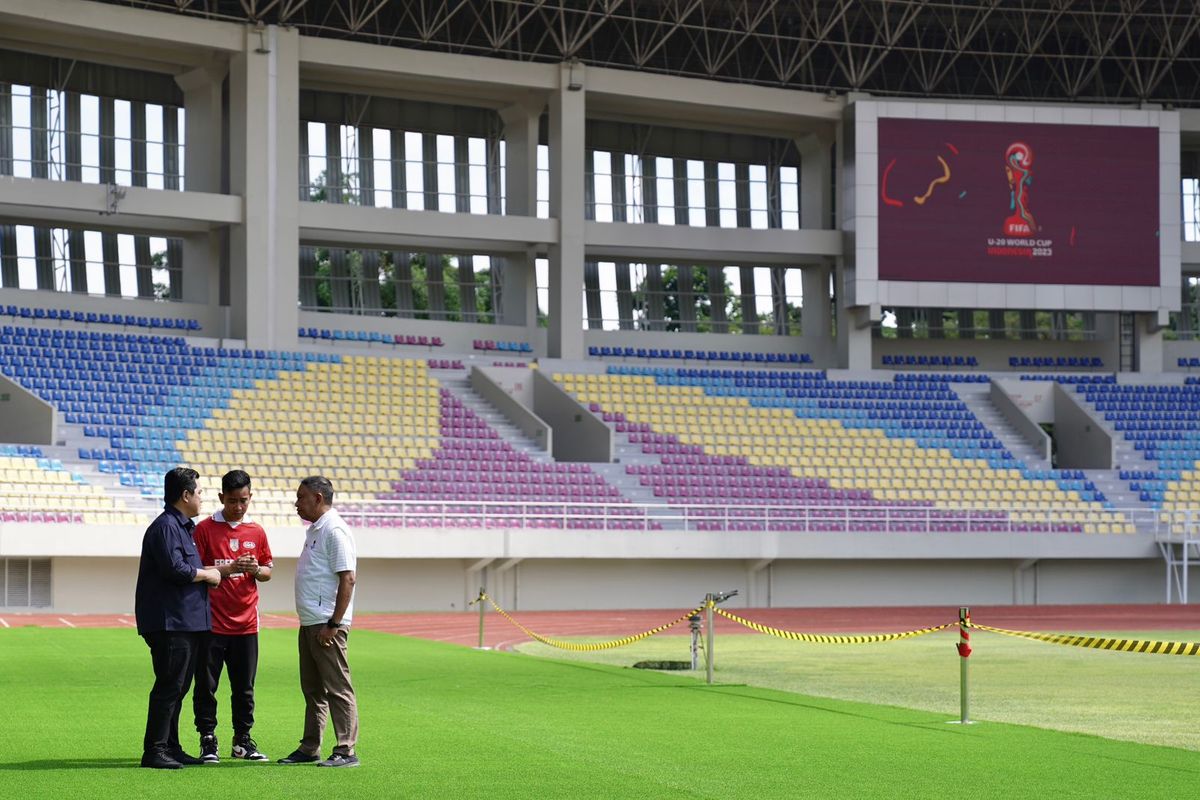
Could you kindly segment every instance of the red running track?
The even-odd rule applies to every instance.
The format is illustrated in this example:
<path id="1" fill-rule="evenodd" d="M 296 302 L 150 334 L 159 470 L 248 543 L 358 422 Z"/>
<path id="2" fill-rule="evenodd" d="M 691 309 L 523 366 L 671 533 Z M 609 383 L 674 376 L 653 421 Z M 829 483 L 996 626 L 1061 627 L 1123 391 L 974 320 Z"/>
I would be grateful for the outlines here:
<path id="1" fill-rule="evenodd" d="M 977 623 L 1018 630 L 1068 632 L 1144 630 L 1200 630 L 1200 606 L 1160 605 L 1073 605 L 1069 606 L 973 606 L 972 619 Z M 957 607 L 926 606 L 922 607 L 728 609 L 740 617 L 781 629 L 819 633 L 880 633 L 904 631 L 957 621 Z M 513 611 L 514 618 L 538 634 L 556 637 L 586 637 L 601 640 L 636 634 L 672 621 L 689 609 L 661 609 L 657 610 L 549 611 Z M 354 627 L 475 647 L 478 642 L 478 614 L 473 612 L 391 614 L 359 613 Z M 0 627 L 135 627 L 133 615 L 70 615 L 8 613 L 0 615 Z M 485 646 L 507 650 L 530 637 L 499 615 L 489 610 L 485 624 Z M 297 624 L 293 615 L 263 614 L 264 628 L 291 628 Z M 723 635 L 754 632 L 718 615 L 715 629 Z M 671 632 L 687 632 L 686 622 L 679 624 Z"/>

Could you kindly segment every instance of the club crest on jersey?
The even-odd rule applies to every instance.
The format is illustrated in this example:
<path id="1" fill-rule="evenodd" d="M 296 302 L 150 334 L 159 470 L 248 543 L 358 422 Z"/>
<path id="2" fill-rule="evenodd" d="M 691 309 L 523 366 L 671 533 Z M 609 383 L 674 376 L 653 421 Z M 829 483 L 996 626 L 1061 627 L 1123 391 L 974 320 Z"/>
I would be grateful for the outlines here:
<path id="1" fill-rule="evenodd" d="M 235 538 L 229 540 L 230 549 L 235 552 L 239 550 L 239 540 Z"/>

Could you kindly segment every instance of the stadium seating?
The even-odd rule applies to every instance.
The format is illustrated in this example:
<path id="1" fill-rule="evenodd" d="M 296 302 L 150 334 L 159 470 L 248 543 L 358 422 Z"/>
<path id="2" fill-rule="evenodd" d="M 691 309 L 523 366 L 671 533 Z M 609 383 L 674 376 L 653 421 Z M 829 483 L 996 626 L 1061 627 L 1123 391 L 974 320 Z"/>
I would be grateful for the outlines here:
<path id="1" fill-rule="evenodd" d="M 1143 385 L 1125 385 L 1114 382 L 1076 385 L 1076 392 L 1080 399 L 1091 406 L 1144 460 L 1140 465 L 1123 464 L 1119 475 L 1142 502 L 1169 510 L 1193 508 L 1195 469 L 1200 458 L 1200 385 L 1195 378 L 1187 378 L 1185 384 Z"/>
<path id="2" fill-rule="evenodd" d="M 52 308 L 5 305 L 2 310 L 4 315 L 20 321 L 37 322 L 57 321 L 75 324 L 116 326 L 124 329 L 133 328 L 174 331 L 197 332 L 201 330 L 200 322 L 196 319 L 87 312 Z"/>
<path id="3" fill-rule="evenodd" d="M 298 327 L 298 337 L 302 340 L 306 339 L 330 343 L 357 343 L 369 345 L 381 345 L 431 348 L 444 346 L 443 338 L 436 336 L 431 337 L 423 335 L 382 333 L 377 331 L 322 329 L 310 327 Z"/>
<path id="4" fill-rule="evenodd" d="M 126 509 L 125 504 L 106 495 L 102 487 L 89 483 L 80 475 L 69 472 L 59 460 L 41 458 L 38 448 L 0 446 L 0 521 L 15 523 L 92 524 L 132 524 L 144 520 Z"/>
<path id="5" fill-rule="evenodd" d="M 133 490 L 156 496 L 163 472 L 182 462 L 200 470 L 205 486 L 215 498 L 219 476 L 231 468 L 245 468 L 255 477 L 256 515 L 272 525 L 296 523 L 291 504 L 297 479 L 320 471 L 338 486 L 340 508 L 375 522 L 448 524 L 445 513 L 396 515 L 377 503 L 366 516 L 369 501 L 388 499 L 471 502 L 547 503 L 537 517 L 510 507 L 491 519 L 514 525 L 596 527 L 595 510 L 563 510 L 561 503 L 604 504 L 599 527 L 647 526 L 618 491 L 586 467 L 554 463 L 517 452 L 430 374 L 430 369 L 462 371 L 460 359 L 408 360 L 388 357 L 198 348 L 179 338 L 22 327 L 0 336 L 0 370 L 61 409 L 65 422 L 79 425 L 95 446 L 79 447 L 78 457 Z M 467 518 L 489 518 L 474 506 Z"/>
<path id="6" fill-rule="evenodd" d="M 476 339 L 473 342 L 473 350 L 480 351 L 490 352 L 494 351 L 520 353 L 533 353 L 533 348 L 528 342 L 506 341 L 500 341 Z"/>
<path id="7" fill-rule="evenodd" d="M 726 527 L 724 506 L 749 503 L 797 509 L 745 523 L 757 530 L 982 530 L 1132 532 L 1129 522 L 1105 506 L 1105 498 L 1073 472 L 1026 470 L 982 425 L 944 381 L 829 381 L 821 372 L 678 369 L 610 366 L 605 374 L 556 374 L 559 384 L 659 463 L 631 466 L 630 473 L 664 502 L 712 505 L 717 526 Z M 1055 509 L 1053 522 L 1044 512 Z"/>
<path id="8" fill-rule="evenodd" d="M 683 349 L 641 348 L 629 346 L 588 346 L 588 356 L 600 358 L 611 358 L 666 359 L 688 361 L 747 363 L 767 365 L 767 364 L 788 364 L 797 365 L 814 363 L 811 355 L 804 353 L 769 353 L 742 351 L 714 351 Z"/>
<path id="9" fill-rule="evenodd" d="M 1098 369 L 1104 366 L 1103 359 L 1097 356 L 1010 356 L 1008 360 L 1010 368 L 1085 369 Z"/>
<path id="10" fill-rule="evenodd" d="M 886 354 L 881 357 L 881 364 L 886 367 L 933 367 L 956 368 L 978 367 L 978 361 L 975 356 L 947 355 L 930 355 L 898 354 L 890 355 Z"/>
<path id="11" fill-rule="evenodd" d="M 220 473 L 237 466 L 256 475 L 256 512 L 272 524 L 294 523 L 291 502 L 297 477 L 319 470 L 336 480 L 343 508 L 362 514 L 365 524 L 655 528 L 655 522 L 592 469 L 517 450 L 483 422 L 438 376 L 461 379 L 463 360 L 198 348 L 181 337 L 96 331 L 37 324 L 5 328 L 0 335 L 0 370 L 55 405 L 87 438 L 76 455 L 131 490 L 156 496 L 162 472 L 179 463 L 195 464 L 212 490 Z M 1029 469 L 1010 454 L 957 396 L 953 384 L 988 381 L 986 373 L 904 371 L 885 381 L 830 380 L 823 372 L 788 368 L 690 368 L 621 364 L 597 373 L 561 374 L 556 380 L 648 458 L 626 469 L 640 492 L 694 516 L 692 527 L 740 530 L 996 530 L 1125 532 L 1131 525 L 1083 475 L 1071 471 Z M 1183 399 L 1200 398 L 1199 386 L 1140 387 L 1179 396 L 1161 407 L 1153 427 L 1127 429 L 1153 462 L 1144 473 L 1128 478 L 1144 504 L 1158 507 L 1200 456 L 1200 445 L 1175 428 Z M 1029 379 L 1073 381 L 1081 393 L 1125 392 L 1112 375 L 1033 375 Z M 762 519 L 727 517 L 721 506 L 751 504 L 772 508 Z M 478 509 L 447 511 L 446 504 L 477 503 Z M 380 500 L 405 500 L 400 511 Z"/>

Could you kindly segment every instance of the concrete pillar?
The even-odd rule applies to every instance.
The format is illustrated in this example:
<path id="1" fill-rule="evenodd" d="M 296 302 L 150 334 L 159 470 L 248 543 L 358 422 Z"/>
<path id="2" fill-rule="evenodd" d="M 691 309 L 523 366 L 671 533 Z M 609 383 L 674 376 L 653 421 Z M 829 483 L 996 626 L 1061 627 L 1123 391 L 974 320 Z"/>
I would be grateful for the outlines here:
<path id="1" fill-rule="evenodd" d="M 358 203 L 365 207 L 372 207 L 376 206 L 374 173 L 375 161 L 374 152 L 373 129 L 368 126 L 359 126 L 357 130 L 358 158 Z"/>
<path id="2" fill-rule="evenodd" d="M 1167 319 L 1160 320 L 1155 312 L 1135 314 L 1135 347 L 1137 372 L 1157 373 L 1164 369 L 1164 349 L 1163 330 L 1166 326 Z"/>
<path id="3" fill-rule="evenodd" d="M 195 68 L 174 78 L 183 93 L 185 114 L 185 131 L 184 172 L 187 191 L 221 192 L 223 139 L 222 108 L 222 85 L 229 65 L 215 63 L 202 67 Z M 165 114 L 174 115 L 174 108 L 164 108 Z M 235 135 L 231 127 L 229 136 Z"/>
<path id="4" fill-rule="evenodd" d="M 537 160 L 539 140 L 539 119 L 546 102 L 543 97 L 531 97 L 522 102 L 500 109 L 505 145 L 505 184 L 504 210 L 507 215 L 536 217 L 537 211 Z M 497 323 L 533 329 L 537 324 L 535 252 L 531 249 L 527 253 L 492 259 L 493 279 L 493 301 Z M 499 154 L 492 163 L 489 147 L 489 213 L 499 213 L 499 202 L 493 211 L 491 183 L 492 174 L 499 175 Z"/>
<path id="5" fill-rule="evenodd" d="M 0 287 L 7 288 L 17 288 L 19 284 L 18 252 L 16 238 L 16 226 L 9 224 L 0 225 Z"/>
<path id="6" fill-rule="evenodd" d="M 453 151 L 454 156 L 455 208 L 458 214 L 471 214 L 471 203 L 469 141 L 467 136 L 455 135 Z M 475 255 L 460 253 L 457 258 L 458 264 L 457 272 L 460 316 L 461 321 L 474 323 L 479 321 L 476 299 L 475 278 Z"/>
<path id="7" fill-rule="evenodd" d="M 398 209 L 407 208 L 407 183 L 405 131 L 394 129 L 390 131 L 391 155 L 390 169 L 391 173 L 392 199 L 392 207 Z"/>
<path id="8" fill-rule="evenodd" d="M 65 118 L 66 135 L 65 140 L 65 180 L 78 182 L 82 180 L 81 95 L 77 92 L 64 92 L 66 109 Z M 72 292 L 87 294 L 88 289 L 86 245 L 83 229 L 70 229 L 67 234 L 68 240 L 70 287 Z"/>
<path id="9" fill-rule="evenodd" d="M 11 84 L 0 80 L 0 175 L 12 176 L 13 172 L 13 118 L 11 98 Z"/>
<path id="10" fill-rule="evenodd" d="M 739 270 L 739 277 L 741 304 L 741 333 L 753 335 L 760 333 L 760 325 L 755 294 L 755 285 L 754 270 L 752 266 L 742 265 Z M 749 165 L 744 163 L 736 163 L 735 168 L 735 199 L 737 228 L 752 228 L 751 209 L 751 191 Z"/>
<path id="11" fill-rule="evenodd" d="M 109 296 L 121 296 L 120 260 L 118 235 L 114 233 L 102 232 L 101 237 L 104 284 L 104 293 Z M 39 252 L 39 288 L 41 288 L 41 261 Z M 37 243 L 37 238 L 43 229 L 35 229 L 35 243 Z M 47 250 L 49 246 L 49 236 L 47 230 Z M 41 249 L 40 245 L 37 249 Z"/>
<path id="12" fill-rule="evenodd" d="M 803 337 L 808 340 L 827 341 L 832 337 L 831 303 L 829 291 L 831 268 L 826 265 L 809 265 L 802 270 L 802 286 L 803 296 L 801 318 Z"/>
<path id="13" fill-rule="evenodd" d="M 708 297 L 710 305 L 710 333 L 727 333 L 726 298 L 723 268 L 719 265 L 709 265 L 707 269 L 708 285 Z M 706 226 L 718 229 L 721 225 L 719 170 L 719 163 L 709 160 L 704 162 L 704 181 L 705 215 Z"/>
<path id="14" fill-rule="evenodd" d="M 549 253 L 549 301 L 548 356 L 557 358 L 580 359 L 584 354 L 583 332 L 579 321 L 583 316 L 582 306 L 584 249 L 584 145 L 586 68 L 579 64 L 572 65 L 560 64 L 558 89 L 550 95 L 550 214 L 560 223 L 558 236 Z"/>
<path id="15" fill-rule="evenodd" d="M 414 308 L 414 298 L 411 260 L 413 254 L 403 251 L 392 251 L 393 275 L 397 316 L 401 318 L 411 318 L 415 317 Z"/>
<path id="16" fill-rule="evenodd" d="M 48 128 L 49 124 L 47 90 L 35 86 L 30 88 L 30 143 L 31 175 L 35 178 L 49 178 Z M 112 100 L 101 99 L 101 136 L 105 136 L 104 126 L 105 122 L 105 108 L 108 108 L 109 131 L 106 139 L 101 140 L 102 183 L 110 180 L 103 177 L 104 149 L 106 141 L 111 153 L 112 143 Z M 108 163 L 112 163 L 111 157 Z"/>
<path id="17" fill-rule="evenodd" d="M 770 286 L 774 323 L 772 330 L 773 334 L 783 336 L 789 334 L 790 330 L 789 307 L 787 293 L 786 279 L 787 267 L 773 266 L 770 270 Z M 745 286 L 744 282 L 742 291 L 745 292 Z M 804 311 L 802 300 L 801 312 Z M 752 277 L 754 271 L 750 271 Z"/>
<path id="18" fill-rule="evenodd" d="M 84 230 L 72 228 L 67 231 L 68 243 L 68 252 L 69 264 L 68 269 L 70 276 L 71 291 L 84 294 L 88 293 L 87 258 Z"/>
<path id="19" fill-rule="evenodd" d="M 223 117 L 222 84 L 229 69 L 229 64 L 215 62 L 203 67 L 197 67 L 174 78 L 184 97 L 186 143 L 183 154 L 183 182 L 179 178 L 178 117 L 175 108 L 164 106 L 164 188 L 216 193 L 226 192 L 223 167 L 225 136 Z M 168 249 L 170 265 L 181 270 L 173 273 L 171 296 L 186 302 L 215 306 L 221 302 L 222 273 L 231 274 L 228 264 L 223 270 L 225 233 L 184 235 L 178 247 Z M 244 298 L 236 302 L 254 304 L 254 298 Z M 175 250 L 181 263 L 175 263 L 170 256 Z M 225 296 L 239 298 L 226 287 Z M 240 194 L 240 189 L 229 186 L 228 191 Z M 241 174 L 232 176 L 234 181 L 241 179 Z M 238 116 L 231 107 L 231 117 Z M 230 136 L 234 134 L 231 118 Z M 228 331 L 213 332 L 229 335 Z"/>
<path id="20" fill-rule="evenodd" d="M 649 330 L 660 331 L 665 330 L 661 267 L 658 263 L 646 263 L 644 308 L 646 317 L 645 327 Z M 652 155 L 648 157 L 643 156 L 642 168 L 643 178 L 643 217 L 645 224 L 659 224 L 659 209 L 657 167 L 657 158 Z"/>
<path id="21" fill-rule="evenodd" d="M 831 149 L 834 141 L 830 135 L 813 133 L 799 138 L 795 142 L 801 156 L 800 181 L 800 224 L 803 229 L 829 229 L 832 224 L 832 187 L 833 183 Z"/>
<path id="22" fill-rule="evenodd" d="M 244 223 L 233 227 L 230 236 L 231 335 L 244 338 L 252 348 L 287 349 L 296 346 L 297 304 L 283 300 L 298 297 L 299 232 L 298 227 L 298 153 L 299 33 L 269 25 L 265 37 L 267 53 L 260 53 L 260 36 L 247 26 L 243 52 L 233 57 L 230 67 L 230 168 L 231 190 L 245 199 Z"/>
<path id="23" fill-rule="evenodd" d="M 696 311 L 693 290 L 693 270 L 691 265 L 677 264 L 676 298 L 678 313 L 678 330 L 688 332 L 696 332 Z M 673 158 L 674 199 L 675 205 L 675 224 L 685 226 L 690 225 L 690 206 L 688 168 L 688 160 L 683 158 Z"/>

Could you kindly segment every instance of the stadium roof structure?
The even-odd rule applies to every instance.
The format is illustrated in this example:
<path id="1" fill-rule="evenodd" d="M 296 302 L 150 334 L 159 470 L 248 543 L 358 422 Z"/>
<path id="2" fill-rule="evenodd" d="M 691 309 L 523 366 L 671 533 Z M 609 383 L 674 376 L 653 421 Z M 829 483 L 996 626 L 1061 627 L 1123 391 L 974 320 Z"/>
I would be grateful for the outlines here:
<path id="1" fill-rule="evenodd" d="M 101 2 L 212 19 L 291 26 L 305 35 L 353 40 L 400 47 L 537 62 L 579 61 L 588 65 L 823 92 L 862 92 L 876 95 L 997 100 L 1200 106 L 1200 4 L 1191 0 L 95 0 Z"/>

